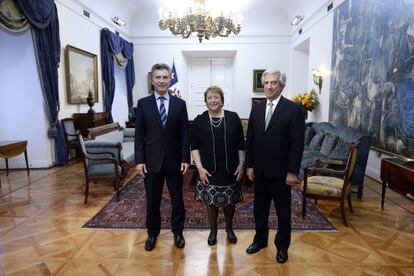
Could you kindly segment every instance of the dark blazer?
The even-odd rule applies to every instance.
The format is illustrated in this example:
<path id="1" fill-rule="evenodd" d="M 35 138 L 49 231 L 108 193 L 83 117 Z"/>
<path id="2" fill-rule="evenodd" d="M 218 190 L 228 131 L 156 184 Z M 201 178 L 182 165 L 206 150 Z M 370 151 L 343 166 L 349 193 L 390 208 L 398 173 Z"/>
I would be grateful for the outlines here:
<path id="1" fill-rule="evenodd" d="M 268 127 L 265 132 L 265 119 L 266 101 L 253 107 L 249 118 L 246 147 L 246 167 L 253 167 L 255 177 L 261 177 L 275 179 L 285 179 L 288 172 L 298 175 L 303 152 L 304 142 L 304 115 L 299 105 L 281 96 L 281 97 L 274 111 Z"/>
<path id="2" fill-rule="evenodd" d="M 135 160 L 136 164 L 145 162 L 148 172 L 159 172 L 165 161 L 166 169 L 170 171 L 180 170 L 181 163 L 190 163 L 190 158 L 188 136 L 188 116 L 185 101 L 174 96 L 170 96 L 166 127 L 164 128 L 162 125 L 155 97 L 153 94 L 139 100 L 137 105 L 136 116 L 135 141 Z"/>
<path id="3" fill-rule="evenodd" d="M 192 141 L 191 146 L 191 150 L 198 149 L 200 152 L 202 166 L 210 172 L 214 172 L 216 166 L 214 158 L 213 136 L 209 118 L 208 111 L 206 111 L 195 118 L 191 132 Z M 240 119 L 237 113 L 225 110 L 224 110 L 225 117 L 224 117 L 226 129 L 226 140 L 227 158 L 226 162 L 229 173 L 234 173 L 239 163 L 239 158 L 238 151 L 245 149 L 243 131 Z"/>

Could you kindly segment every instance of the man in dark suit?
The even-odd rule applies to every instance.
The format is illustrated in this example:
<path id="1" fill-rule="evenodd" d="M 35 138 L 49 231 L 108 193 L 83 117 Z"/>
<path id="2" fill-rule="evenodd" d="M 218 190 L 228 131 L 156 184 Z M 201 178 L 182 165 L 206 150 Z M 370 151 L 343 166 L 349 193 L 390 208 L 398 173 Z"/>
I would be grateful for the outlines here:
<path id="1" fill-rule="evenodd" d="M 165 179 L 171 198 L 172 205 L 171 224 L 175 246 L 182 249 L 185 245 L 183 230 L 185 218 L 185 209 L 183 199 L 183 176 L 189 167 L 190 157 L 188 139 L 188 116 L 185 102 L 177 97 L 171 96 L 168 92 L 171 79 L 171 68 L 165 64 L 155 64 L 151 70 L 151 80 L 155 90 L 153 94 L 139 100 L 137 104 L 135 138 L 135 158 L 138 174 L 144 178 L 147 204 L 146 224 L 148 235 L 145 245 L 145 250 L 150 251 L 155 247 L 157 238 L 160 232 L 160 206 Z"/>
<path id="2" fill-rule="evenodd" d="M 268 221 L 270 205 L 273 200 L 278 218 L 278 229 L 275 240 L 277 251 L 276 261 L 280 263 L 286 262 L 288 258 L 288 250 L 291 238 L 291 187 L 302 184 L 298 176 L 304 145 L 304 115 L 299 105 L 281 96 L 282 91 L 286 82 L 286 75 L 277 70 L 266 70 L 262 76 L 262 82 L 264 86 L 264 92 L 267 100 L 253 107 L 249 118 L 246 147 L 246 165 L 248 178 L 254 182 L 254 213 L 256 233 L 253 242 L 245 251 L 252 255 L 268 245 Z"/>

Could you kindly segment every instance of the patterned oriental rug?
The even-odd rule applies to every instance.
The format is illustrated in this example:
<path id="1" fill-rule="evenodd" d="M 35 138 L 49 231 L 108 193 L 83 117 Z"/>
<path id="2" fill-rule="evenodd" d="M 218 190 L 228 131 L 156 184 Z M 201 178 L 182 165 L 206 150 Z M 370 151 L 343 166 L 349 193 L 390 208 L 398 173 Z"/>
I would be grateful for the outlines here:
<path id="1" fill-rule="evenodd" d="M 146 202 L 144 185 L 141 177 L 136 176 L 125 185 L 120 192 L 120 201 L 117 201 L 115 196 L 91 219 L 82 228 L 130 229 L 145 229 Z M 336 229 L 320 212 L 310 200 L 307 201 L 307 214 L 303 221 L 301 214 L 302 199 L 300 190 L 296 188 L 292 190 L 292 231 L 336 231 Z M 185 229 L 209 229 L 206 207 L 203 203 L 194 200 L 194 192 L 195 186 L 184 186 L 184 198 L 186 210 L 186 216 Z M 243 187 L 244 200 L 236 206 L 233 228 L 237 229 L 254 229 L 253 206 L 253 189 Z M 170 229 L 170 224 L 171 204 L 169 194 L 165 184 L 161 206 L 161 227 L 164 229 Z M 270 229 L 277 229 L 277 218 L 273 202 L 272 205 L 269 220 L 269 225 Z M 219 228 L 225 228 L 225 222 L 222 210 L 219 211 Z"/>

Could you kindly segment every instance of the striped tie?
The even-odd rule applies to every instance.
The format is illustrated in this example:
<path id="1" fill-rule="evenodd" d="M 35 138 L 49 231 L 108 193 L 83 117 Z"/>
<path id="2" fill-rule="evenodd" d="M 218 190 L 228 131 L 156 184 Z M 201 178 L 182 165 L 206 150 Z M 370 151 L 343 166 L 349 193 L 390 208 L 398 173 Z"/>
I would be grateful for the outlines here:
<path id="1" fill-rule="evenodd" d="M 161 96 L 158 98 L 160 101 L 160 111 L 159 109 L 160 114 L 161 122 L 164 128 L 165 128 L 166 123 L 167 119 L 165 106 L 164 104 L 164 100 L 167 99 L 163 96 Z"/>

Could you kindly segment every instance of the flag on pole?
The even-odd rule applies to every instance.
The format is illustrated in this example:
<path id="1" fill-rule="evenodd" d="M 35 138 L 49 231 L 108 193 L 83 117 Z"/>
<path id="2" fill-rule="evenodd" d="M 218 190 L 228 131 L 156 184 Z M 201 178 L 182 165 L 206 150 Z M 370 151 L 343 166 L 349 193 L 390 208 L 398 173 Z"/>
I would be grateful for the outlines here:
<path id="1" fill-rule="evenodd" d="M 170 85 L 171 88 L 174 85 L 178 82 L 178 78 L 176 70 L 174 61 L 173 60 L 172 71 L 172 79 Z"/>
<path id="2" fill-rule="evenodd" d="M 176 96 L 180 98 L 181 98 L 180 89 L 179 91 L 176 87 L 172 89 L 171 87 L 178 83 L 178 76 L 176 71 L 175 64 L 174 60 L 173 59 L 172 72 L 172 78 L 170 84 L 169 91 L 171 95 Z"/>

